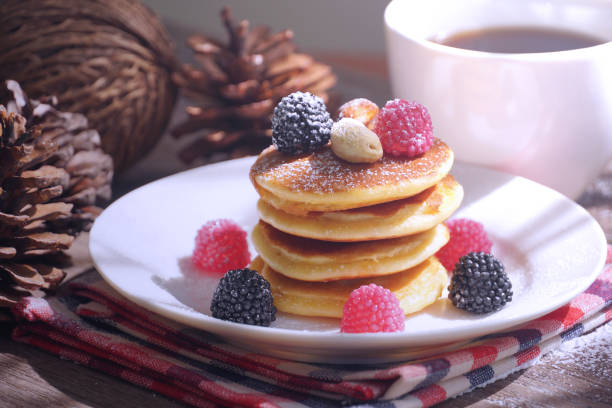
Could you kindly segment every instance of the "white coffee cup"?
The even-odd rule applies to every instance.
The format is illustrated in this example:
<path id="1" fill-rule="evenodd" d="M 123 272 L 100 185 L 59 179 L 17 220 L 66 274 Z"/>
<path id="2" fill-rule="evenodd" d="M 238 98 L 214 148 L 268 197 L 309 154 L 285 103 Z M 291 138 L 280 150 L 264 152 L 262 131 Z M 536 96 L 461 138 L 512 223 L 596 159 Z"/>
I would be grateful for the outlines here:
<path id="1" fill-rule="evenodd" d="M 384 17 L 391 84 L 395 97 L 420 102 L 428 108 L 434 125 L 434 135 L 450 144 L 458 160 L 480 164 L 524 176 L 549 186 L 575 199 L 612 156 L 612 35 L 612 0 L 393 0 L 386 8 Z M 529 27 L 564 29 L 600 38 L 608 42 L 590 47 L 565 51 L 515 54 L 491 53 L 449 47 L 429 40 L 442 35 L 502 26 Z"/>

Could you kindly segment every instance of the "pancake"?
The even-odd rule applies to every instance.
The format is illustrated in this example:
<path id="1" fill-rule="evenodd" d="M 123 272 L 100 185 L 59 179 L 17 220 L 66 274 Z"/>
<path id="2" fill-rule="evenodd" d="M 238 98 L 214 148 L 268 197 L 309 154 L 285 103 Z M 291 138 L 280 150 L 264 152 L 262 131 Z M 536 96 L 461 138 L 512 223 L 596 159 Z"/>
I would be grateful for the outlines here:
<path id="1" fill-rule="evenodd" d="M 424 232 L 404 237 L 382 240 L 346 243 L 342 242 L 327 242 L 299 237 L 284 233 L 261 221 L 253 228 L 252 241 L 257 251 L 266 263 L 279 273 L 291 278 L 306 281 L 328 281 L 385 275 L 404 270 L 417 265 L 436 253 L 449 239 L 448 229 L 442 224 Z"/>
<path id="2" fill-rule="evenodd" d="M 251 262 L 248 267 L 249 268 L 256 271 L 260 273 L 260 274 L 263 273 L 263 269 L 265 265 L 265 263 L 261 257 L 260 256 L 256 256 Z"/>
<path id="3" fill-rule="evenodd" d="M 279 311 L 300 315 L 341 318 L 344 305 L 352 290 L 366 284 L 373 283 L 384 287 L 394 292 L 405 315 L 416 312 L 435 302 L 440 296 L 447 283 L 447 272 L 435 257 L 430 257 L 415 267 L 390 275 L 382 277 L 345 280 L 330 282 L 307 282 L 290 279 L 275 271 L 267 265 L 260 266 L 262 275 L 267 279 L 270 284 L 275 306 Z"/>
<path id="4" fill-rule="evenodd" d="M 326 212 L 313 212 L 303 215 L 289 214 L 270 205 L 265 201 L 260 199 L 257 205 L 260 217 L 265 222 L 286 233 L 303 237 L 329 241 L 338 241 L 342 242 L 375 240 L 399 237 L 414 234 L 431 228 L 447 219 L 459 206 L 463 197 L 463 190 L 461 186 L 451 175 L 447 175 L 439 183 L 416 195 L 408 198 L 371 206 L 342 211 Z"/>
<path id="5" fill-rule="evenodd" d="M 250 179 L 263 200 L 276 208 L 292 214 L 305 214 L 311 211 L 337 211 L 373 205 L 405 198 L 415 195 L 434 185 L 447 175 L 453 165 L 453 151 L 439 139 L 435 139 L 432 147 L 425 153 L 412 159 L 402 158 L 385 155 L 378 162 L 367 164 L 357 164 L 349 163 L 337 157 L 328 145 L 311 154 L 296 156 L 287 155 L 278 151 L 272 145 L 263 151 L 250 169 Z"/>

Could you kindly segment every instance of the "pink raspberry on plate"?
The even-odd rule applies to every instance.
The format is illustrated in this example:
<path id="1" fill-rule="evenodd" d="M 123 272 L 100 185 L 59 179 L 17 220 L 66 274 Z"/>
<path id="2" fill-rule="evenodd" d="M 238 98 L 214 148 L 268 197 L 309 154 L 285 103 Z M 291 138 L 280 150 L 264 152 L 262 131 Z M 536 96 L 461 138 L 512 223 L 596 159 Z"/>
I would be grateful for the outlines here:
<path id="1" fill-rule="evenodd" d="M 341 322 L 341 332 L 350 333 L 396 332 L 404 329 L 404 314 L 400 307 L 398 299 L 390 290 L 372 283 L 368 285 L 364 285 L 352 291 L 344 306 Z"/>
<path id="2" fill-rule="evenodd" d="M 448 271 L 452 271 L 461 256 L 465 255 L 471 252 L 478 252 L 491 253 L 492 244 L 482 224 L 476 221 L 465 218 L 452 219 L 445 223 L 449 230 L 450 234 L 450 239 L 448 243 L 438 251 L 436 255 L 438 259 Z"/>
<path id="3" fill-rule="evenodd" d="M 433 145 L 433 128 L 430 116 L 426 108 L 418 103 L 399 99 L 395 99 L 387 102 L 380 111 L 376 119 L 376 124 L 375 131 L 379 137 L 384 152 L 394 156 L 414 157 L 427 151 Z"/>
<path id="4" fill-rule="evenodd" d="M 192 257 L 192 262 L 196 267 L 204 272 L 215 274 L 221 276 L 231 269 L 241 269 L 248 265 L 250 261 L 250 253 L 248 249 L 247 234 L 239 225 L 232 221 L 227 219 L 218 219 L 206 222 L 200 229 L 197 234 L 195 241 L 195 246 Z"/>

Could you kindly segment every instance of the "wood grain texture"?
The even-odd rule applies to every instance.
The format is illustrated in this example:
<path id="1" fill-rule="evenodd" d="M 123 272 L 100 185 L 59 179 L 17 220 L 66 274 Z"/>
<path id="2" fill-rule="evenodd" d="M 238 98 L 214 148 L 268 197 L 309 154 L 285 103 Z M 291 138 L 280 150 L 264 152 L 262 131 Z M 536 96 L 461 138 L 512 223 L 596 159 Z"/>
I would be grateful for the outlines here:
<path id="1" fill-rule="evenodd" d="M 513 374 L 506 378 L 482 388 L 477 389 L 456 399 L 452 399 L 438 405 L 441 408 L 457 408 L 461 407 L 480 408 L 495 406 L 505 407 L 558 408 L 582 407 L 601 408 L 612 406 L 612 379 L 608 377 L 599 377 L 595 374 L 599 372 L 610 362 L 604 360 L 600 361 L 599 366 L 593 366 L 588 360 L 583 357 L 583 350 L 572 354 L 576 362 L 560 364 L 554 360 L 554 353 L 546 355 L 536 365 Z M 612 353 L 612 338 L 607 349 Z"/>
<path id="2" fill-rule="evenodd" d="M 20 407 L 36 408 L 61 407 L 90 407 L 95 408 L 118 407 L 146 407 L 150 408 L 173 407 L 183 407 L 183 405 L 151 392 L 65 360 L 54 357 L 29 346 L 11 342 L 4 336 L 0 341 L 0 406 L 7 408 Z"/>

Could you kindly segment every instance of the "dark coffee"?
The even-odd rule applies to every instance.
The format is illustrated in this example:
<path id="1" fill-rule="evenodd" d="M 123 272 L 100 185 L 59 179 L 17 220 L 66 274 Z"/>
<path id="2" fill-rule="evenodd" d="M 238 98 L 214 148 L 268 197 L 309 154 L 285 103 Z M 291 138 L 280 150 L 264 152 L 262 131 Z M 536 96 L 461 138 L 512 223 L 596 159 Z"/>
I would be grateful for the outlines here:
<path id="1" fill-rule="evenodd" d="M 441 39 L 435 37 L 432 41 L 452 47 L 479 51 L 501 53 L 531 53 L 561 51 L 588 47 L 604 43 L 604 40 L 585 34 L 566 30 L 532 27 L 496 27 L 460 32 Z"/>

